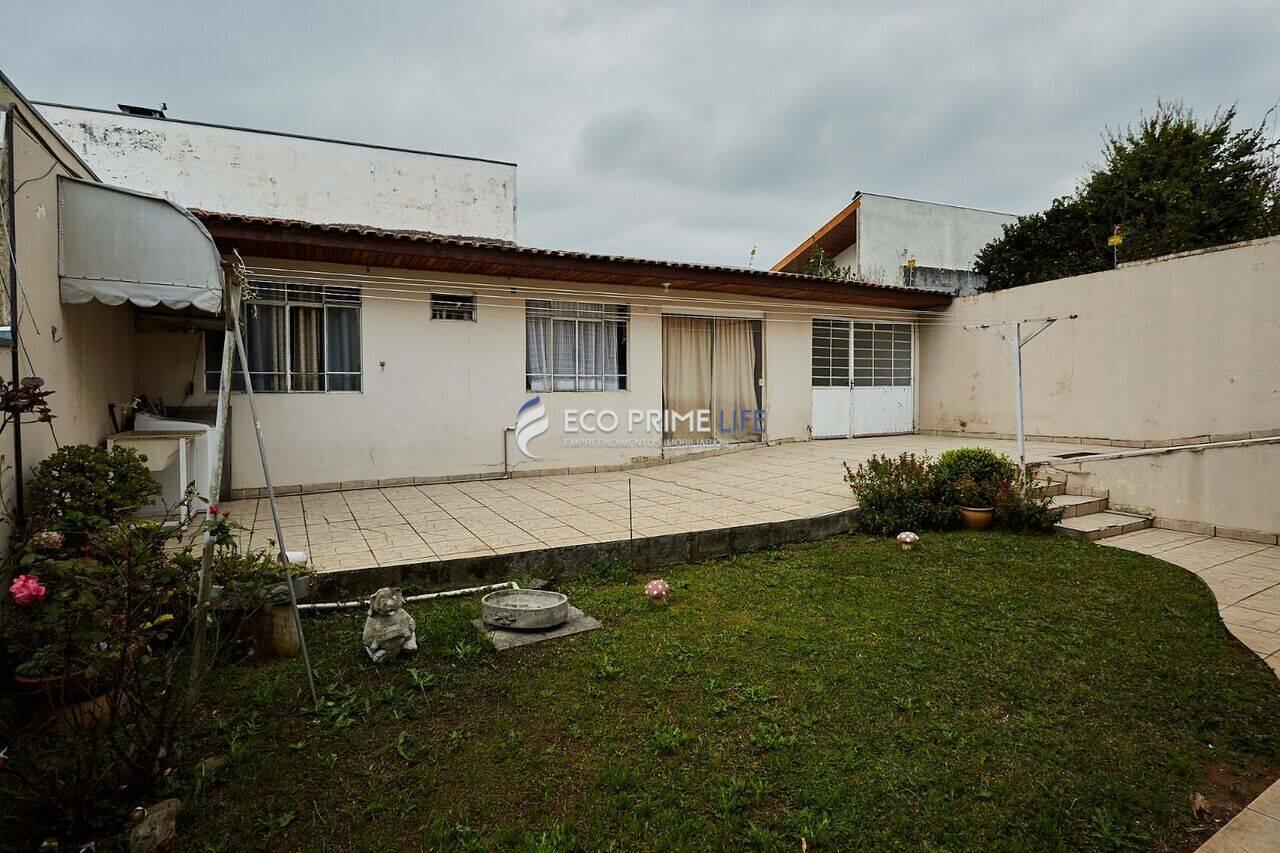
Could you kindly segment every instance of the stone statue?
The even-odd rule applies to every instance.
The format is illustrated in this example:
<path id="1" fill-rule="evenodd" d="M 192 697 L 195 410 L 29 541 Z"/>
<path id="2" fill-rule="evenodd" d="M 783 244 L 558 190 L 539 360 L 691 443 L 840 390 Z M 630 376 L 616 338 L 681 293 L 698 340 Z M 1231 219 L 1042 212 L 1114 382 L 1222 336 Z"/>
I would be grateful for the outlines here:
<path id="1" fill-rule="evenodd" d="M 414 619 L 404 609 L 404 601 L 400 588 L 387 588 L 376 591 L 369 600 L 368 617 L 363 627 L 362 641 L 371 660 L 376 663 L 394 659 L 402 652 L 413 652 L 417 651 L 416 626 Z"/>

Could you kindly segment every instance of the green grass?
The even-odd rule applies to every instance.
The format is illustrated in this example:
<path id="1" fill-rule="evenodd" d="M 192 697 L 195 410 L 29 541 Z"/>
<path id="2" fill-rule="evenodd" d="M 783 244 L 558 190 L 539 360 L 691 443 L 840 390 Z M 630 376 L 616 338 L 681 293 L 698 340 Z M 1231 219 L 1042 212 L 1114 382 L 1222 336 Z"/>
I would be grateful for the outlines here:
<path id="1" fill-rule="evenodd" d="M 798 849 L 803 837 L 810 848 L 1194 849 L 1211 831 L 1189 811 L 1192 793 L 1203 792 L 1220 818 L 1239 808 L 1280 772 L 1280 685 L 1267 667 L 1225 632 L 1208 589 L 1190 573 L 1141 555 L 1062 540 L 990 533 L 930 535 L 911 553 L 888 541 L 851 537 L 661 571 L 674 587 L 667 607 L 652 606 L 642 594 L 643 577 L 605 569 L 571 586 L 574 603 L 605 622 L 605 630 L 503 654 L 476 650 L 473 600 L 414 606 L 422 649 L 415 659 L 374 669 L 358 646 L 362 612 L 309 620 L 306 627 L 325 696 L 319 713 L 308 711 L 299 661 L 218 670 L 198 737 L 181 758 L 187 767 L 212 754 L 229 754 L 232 763 L 214 780 L 175 779 L 186 800 L 179 833 L 191 846 L 345 849 Z"/>

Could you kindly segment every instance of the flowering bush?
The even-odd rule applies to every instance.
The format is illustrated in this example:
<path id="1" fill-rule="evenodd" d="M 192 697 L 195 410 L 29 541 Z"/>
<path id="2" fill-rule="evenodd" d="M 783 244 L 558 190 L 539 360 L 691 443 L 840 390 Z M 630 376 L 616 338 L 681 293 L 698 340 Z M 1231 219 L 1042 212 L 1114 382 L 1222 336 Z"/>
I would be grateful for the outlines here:
<path id="1" fill-rule="evenodd" d="M 1014 462 L 1007 457 L 985 448 L 960 448 L 946 451 L 938 457 L 934 473 L 953 503 L 969 507 L 993 507 L 998 492 L 1015 481 L 1018 476 L 1018 469 Z"/>
<path id="2" fill-rule="evenodd" d="M 39 581 L 38 575 L 24 573 L 16 577 L 10 586 L 9 591 L 15 602 L 18 606 L 27 607 L 43 601 L 47 590 Z"/>

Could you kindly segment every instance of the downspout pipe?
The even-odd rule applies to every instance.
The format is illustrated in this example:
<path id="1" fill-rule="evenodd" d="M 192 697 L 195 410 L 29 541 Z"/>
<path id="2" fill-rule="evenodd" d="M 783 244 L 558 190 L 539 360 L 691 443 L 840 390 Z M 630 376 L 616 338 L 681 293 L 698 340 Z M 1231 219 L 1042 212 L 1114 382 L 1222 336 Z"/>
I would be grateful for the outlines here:
<path id="1" fill-rule="evenodd" d="M 7 187 L 6 214 L 7 253 L 9 258 L 9 275 L 11 379 L 15 384 L 19 381 L 20 368 L 19 355 L 20 341 L 19 337 L 17 243 L 15 232 L 16 222 L 15 212 L 16 182 L 14 151 L 14 122 L 19 116 L 16 103 L 11 102 L 3 108 L 6 115 L 4 144 L 5 150 L 5 174 Z M 24 528 L 26 519 L 24 489 L 21 418 L 20 414 L 15 412 L 13 418 L 13 463 L 15 490 L 15 526 L 20 530 Z"/>

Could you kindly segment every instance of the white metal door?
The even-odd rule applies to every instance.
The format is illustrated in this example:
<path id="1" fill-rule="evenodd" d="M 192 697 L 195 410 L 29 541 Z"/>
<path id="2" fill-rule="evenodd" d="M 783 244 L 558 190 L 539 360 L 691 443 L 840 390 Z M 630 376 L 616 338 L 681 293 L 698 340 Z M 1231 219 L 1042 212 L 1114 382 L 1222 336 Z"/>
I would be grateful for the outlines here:
<path id="1" fill-rule="evenodd" d="M 815 318 L 812 325 L 812 391 L 811 435 L 815 438 L 844 438 L 852 435 L 852 390 L 850 384 L 850 329 L 848 320 L 834 320 Z"/>
<path id="2" fill-rule="evenodd" d="M 913 324 L 853 321 L 852 326 L 852 436 L 911 433 L 914 427 L 913 352 Z"/>
<path id="3" fill-rule="evenodd" d="M 848 437 L 851 433 L 852 425 L 851 392 L 849 388 L 812 388 L 812 434 L 814 438 Z"/>
<path id="4" fill-rule="evenodd" d="M 812 436 L 817 438 L 907 433 L 914 431 L 913 355 L 914 333 L 912 324 L 868 322 L 814 318 L 812 337 Z"/>

